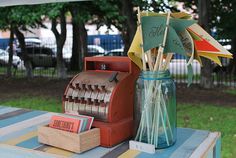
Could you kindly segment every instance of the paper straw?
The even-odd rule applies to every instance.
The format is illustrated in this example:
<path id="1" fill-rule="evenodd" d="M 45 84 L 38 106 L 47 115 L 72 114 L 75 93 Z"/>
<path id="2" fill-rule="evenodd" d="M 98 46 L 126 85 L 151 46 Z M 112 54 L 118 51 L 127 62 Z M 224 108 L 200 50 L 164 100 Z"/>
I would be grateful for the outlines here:
<path id="1" fill-rule="evenodd" d="M 156 120 L 158 116 L 159 118 L 159 114 L 157 110 L 157 109 L 159 105 L 154 104 L 154 114 L 152 126 L 151 139 L 151 143 L 154 142 L 155 142 L 154 135 L 155 129 L 155 125 L 157 124 Z M 157 102 L 155 101 L 160 99 L 159 95 L 159 91 L 158 90 L 158 95 L 156 99 L 155 98 L 154 103 L 155 103 Z M 153 94 L 155 95 L 157 93 L 157 89 L 158 89 L 160 88 L 155 88 L 155 90 Z M 160 87 L 159 85 L 158 87 Z"/>
<path id="2" fill-rule="evenodd" d="M 160 114 L 160 102 L 158 102 L 157 107 L 157 124 L 155 128 L 155 142 L 156 146 L 158 146 L 158 142 L 159 132 L 159 126 L 160 120 L 159 122 Z"/>
<path id="3" fill-rule="evenodd" d="M 141 128 L 142 124 L 143 116 L 145 115 L 141 114 L 141 117 L 138 129 L 136 135 L 135 140 L 138 140 L 138 135 L 139 137 L 140 133 L 142 126 Z"/>
<path id="4" fill-rule="evenodd" d="M 163 93 L 161 93 L 161 98 L 163 99 L 161 99 L 163 102 L 163 106 L 165 114 L 166 112 L 167 122 L 168 126 L 169 126 L 171 138 L 173 139 L 173 134 L 171 129 L 172 129 L 170 124 L 168 112 L 166 108 L 166 104 L 164 98 Z"/>
<path id="5" fill-rule="evenodd" d="M 162 124 L 164 129 L 164 133 L 166 138 L 167 144 L 169 147 L 169 141 L 168 137 L 165 123 L 163 118 L 163 114 L 161 108 L 160 109 L 160 113 Z"/>

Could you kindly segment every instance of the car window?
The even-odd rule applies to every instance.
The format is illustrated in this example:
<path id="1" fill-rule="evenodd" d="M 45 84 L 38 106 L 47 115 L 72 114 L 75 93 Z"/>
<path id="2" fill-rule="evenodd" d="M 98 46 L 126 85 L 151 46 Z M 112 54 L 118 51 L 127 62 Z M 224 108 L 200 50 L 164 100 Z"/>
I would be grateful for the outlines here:
<path id="1" fill-rule="evenodd" d="M 36 47 L 28 47 L 27 49 L 26 47 L 28 54 L 40 55 L 39 54 L 51 55 L 52 54 L 52 50 L 48 49 L 50 48 Z"/>
<path id="2" fill-rule="evenodd" d="M 5 56 L 6 54 L 7 53 L 3 50 L 0 50 L 0 56 Z"/>
<path id="3" fill-rule="evenodd" d="M 88 52 L 91 53 L 97 53 L 99 51 L 97 49 L 93 48 L 88 48 Z"/>
<path id="4" fill-rule="evenodd" d="M 34 50 L 34 54 L 41 54 L 41 52 L 40 48 L 34 47 L 33 50 Z"/>
<path id="5" fill-rule="evenodd" d="M 41 50 L 42 55 L 43 54 L 48 55 L 52 55 L 52 51 L 50 49 L 44 48 Z"/>
<path id="6" fill-rule="evenodd" d="M 32 47 L 27 47 L 26 49 L 28 54 L 36 54 L 35 49 Z"/>

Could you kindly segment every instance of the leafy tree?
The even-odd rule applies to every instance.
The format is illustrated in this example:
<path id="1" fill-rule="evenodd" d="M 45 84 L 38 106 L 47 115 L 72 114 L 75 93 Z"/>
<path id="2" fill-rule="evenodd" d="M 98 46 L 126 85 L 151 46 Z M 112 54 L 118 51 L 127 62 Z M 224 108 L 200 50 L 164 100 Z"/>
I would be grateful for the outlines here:
<path id="1" fill-rule="evenodd" d="M 160 0 L 158 1 L 154 0 L 148 1 L 150 0 L 118 0 L 120 1 L 114 0 L 102 0 L 98 1 L 93 2 L 98 6 L 100 10 L 100 14 L 97 14 L 99 20 L 97 24 L 103 24 L 103 23 L 109 26 L 114 25 L 121 32 L 125 46 L 125 47 L 124 51 L 127 52 L 133 39 L 137 26 L 137 10 L 134 8 L 139 6 L 141 10 L 150 10 L 158 12 L 160 11 L 164 11 L 168 9 L 173 10 L 171 11 L 176 11 L 175 6 L 171 6 L 167 4 L 164 0 Z"/>
<path id="2" fill-rule="evenodd" d="M 59 78 L 66 78 L 66 68 L 65 63 L 63 59 L 63 47 L 65 43 L 67 34 L 66 28 L 67 22 L 66 24 L 66 20 L 67 6 L 66 8 L 67 3 L 56 3 L 54 4 L 45 4 L 41 6 L 41 9 L 44 10 L 42 15 L 44 15 L 48 17 L 51 21 L 52 26 L 51 29 L 56 39 L 57 55 L 57 74 Z M 59 23 L 60 27 L 60 29 L 59 31 L 57 27 Z"/>
<path id="3" fill-rule="evenodd" d="M 94 9 L 96 10 L 92 4 L 92 2 L 78 2 L 76 3 L 70 3 L 68 6 L 70 12 L 72 17 L 73 38 L 72 51 L 71 66 L 71 70 L 77 70 L 82 71 L 83 67 L 83 58 L 86 56 L 87 52 L 87 31 L 85 27 L 85 23 L 90 19 L 92 18 L 92 10 Z"/>
<path id="4" fill-rule="evenodd" d="M 181 0 L 179 1 L 184 2 L 184 8 L 192 10 L 194 14 L 198 14 L 198 19 L 197 19 L 200 26 L 204 28 L 209 34 L 211 34 L 212 24 L 211 26 L 212 18 L 212 12 L 209 11 L 212 10 L 211 5 L 211 1 L 209 0 L 189 0 L 191 1 L 185 0 Z M 203 66 L 201 69 L 201 76 L 200 83 L 201 87 L 206 88 L 208 89 L 213 87 L 213 78 L 212 74 L 213 70 L 213 66 L 210 60 L 203 58 L 202 57 L 202 62 Z"/>
<path id="5" fill-rule="evenodd" d="M 10 31 L 9 46 L 8 52 L 9 54 L 8 62 L 7 71 L 7 76 L 10 77 L 12 76 L 12 67 L 13 63 L 12 65 L 13 59 L 13 47 L 14 37 L 14 33 L 12 27 L 10 27 Z"/>
<path id="6" fill-rule="evenodd" d="M 33 76 L 32 71 L 32 65 L 27 54 L 25 47 L 24 34 L 23 36 L 22 30 L 27 30 L 29 27 L 34 28 L 41 26 L 41 11 L 39 7 L 35 6 L 13 6 L 15 7 L 10 7 L 0 8 L 1 13 L 0 28 L 4 30 L 9 30 L 15 34 L 19 41 L 22 53 L 22 59 L 24 60 L 24 64 L 26 68 L 27 77 L 31 78 Z M 10 50 L 9 59 L 9 65 L 11 65 L 12 59 L 12 50 Z M 13 37 L 13 35 L 10 36 Z"/>
<path id="7" fill-rule="evenodd" d="M 42 27 L 43 26 L 42 21 L 46 14 L 51 20 L 52 18 L 52 30 L 56 38 L 57 48 L 57 68 L 58 76 L 61 78 L 65 78 L 66 76 L 65 64 L 63 60 L 62 54 L 62 50 L 65 42 L 66 36 L 66 15 L 65 17 L 66 12 L 65 3 L 59 3 L 55 4 L 50 4 L 27 6 L 20 6 L 1 8 L 1 9 L 4 14 L 1 14 L 0 27 L 2 29 L 10 29 L 13 31 L 17 38 L 19 42 L 22 54 L 22 58 L 24 62 L 26 69 L 27 77 L 31 78 L 32 76 L 33 78 L 32 68 L 32 64 L 27 53 L 27 51 L 25 48 L 25 39 L 24 35 L 21 31 L 25 31 L 29 28 L 36 28 L 40 26 Z M 60 21 L 61 30 L 59 32 L 56 27 L 59 21 Z"/>
<path id="8" fill-rule="evenodd" d="M 98 28 L 99 27 L 105 24 L 106 25 L 107 25 L 109 29 L 111 25 L 114 25 L 122 34 L 123 39 L 125 46 L 126 53 L 128 49 L 136 30 L 136 16 L 134 10 L 133 12 L 134 6 L 132 0 L 118 0 L 120 1 L 114 0 L 101 0 L 99 1 L 93 1 L 93 5 L 97 7 L 96 11 L 93 11 L 94 19 L 92 19 L 92 23 L 97 24 Z"/>
<path id="9" fill-rule="evenodd" d="M 112 24 L 118 27 L 119 26 L 119 22 L 118 22 L 121 18 L 118 11 L 118 6 L 115 4 L 120 2 L 119 1 L 109 0 L 98 0 L 100 1 L 81 2 L 71 3 L 68 5 L 72 17 L 73 35 L 72 57 L 71 60 L 71 69 L 73 70 L 77 70 L 81 71 L 83 66 L 83 59 L 87 54 L 87 31 L 85 28 L 85 23 L 89 22 L 91 24 L 95 24 L 99 27 L 104 24 L 108 25 L 109 28 Z"/>
<path id="10" fill-rule="evenodd" d="M 70 15 L 67 17 L 72 17 L 73 34 L 72 53 L 71 62 L 70 66 L 71 70 L 77 70 L 81 71 L 83 66 L 83 59 L 86 55 L 87 51 L 87 31 L 85 28 L 85 24 L 90 18 L 91 20 L 91 13 L 93 9 L 97 10 L 90 4 L 93 2 L 76 2 L 74 3 L 67 3 L 53 4 L 49 4 L 45 5 L 45 10 L 47 10 L 45 14 L 47 16 L 52 20 L 52 30 L 56 38 L 57 44 L 57 64 L 58 74 L 60 78 L 64 78 L 65 76 L 65 68 L 64 63 L 62 57 L 62 49 L 65 42 L 66 36 L 66 15 Z M 61 29 L 59 32 L 56 28 L 56 25 L 60 22 Z"/>
<path id="11" fill-rule="evenodd" d="M 235 1 L 227 0 L 206 0 L 208 1 L 200 0 L 180 0 L 185 3 L 184 4 L 185 8 L 189 8 L 193 10 L 195 12 L 193 13 L 198 13 L 200 25 L 211 34 L 212 30 L 216 30 L 216 33 L 214 33 L 214 38 L 218 39 L 230 39 L 232 48 L 231 49 L 231 53 L 233 53 L 233 58 L 230 62 L 229 66 L 227 66 L 227 71 L 232 73 L 236 75 L 236 32 L 234 28 L 234 27 L 236 23 L 236 3 Z M 212 87 L 209 83 L 208 86 L 204 86 L 203 83 L 209 82 L 213 85 L 212 72 L 213 67 L 210 65 L 210 61 L 203 61 L 204 66 L 202 69 L 201 81 L 201 85 L 206 88 L 207 87 Z M 206 8 L 202 11 L 200 4 L 203 4 L 202 8 Z M 204 23 L 204 19 L 208 21 Z"/>
<path id="12" fill-rule="evenodd" d="M 131 0 L 125 1 L 127 0 L 121 0 L 119 12 L 121 17 L 119 19 L 122 25 L 121 31 L 123 36 L 124 44 L 125 42 L 125 47 L 124 51 L 127 52 L 128 52 L 128 50 L 135 34 L 137 25 L 137 16 L 133 10 L 134 10 L 135 5 Z"/>
<path id="13" fill-rule="evenodd" d="M 159 6 L 159 10 L 164 10 L 168 5 L 160 5 L 164 3 L 163 1 L 154 4 L 153 6 L 154 0 L 152 3 L 148 3 L 148 1 L 136 0 L 135 1 L 129 0 L 119 0 L 121 1 L 113 0 L 98 0 L 100 1 L 69 3 L 68 7 L 72 17 L 73 33 L 73 44 L 72 48 L 71 69 L 74 70 L 82 70 L 83 64 L 83 57 L 86 56 L 87 50 L 87 32 L 85 28 L 85 23 L 89 21 L 90 24 L 95 24 L 99 27 L 105 24 L 109 27 L 114 24 L 122 34 L 123 40 L 125 44 L 125 52 L 127 52 L 131 43 L 136 30 L 137 24 L 137 14 L 133 7 L 140 6 L 144 9 L 149 9 L 147 8 Z M 173 7 L 170 8 L 173 9 Z"/>
<path id="14" fill-rule="evenodd" d="M 199 14 L 198 12 L 199 17 L 198 22 L 207 32 L 210 32 L 210 28 L 209 24 L 210 18 L 209 14 L 210 6 L 210 0 L 198 0 L 198 8 Z M 203 66 L 201 69 L 201 76 L 200 85 L 205 88 L 209 88 L 208 89 L 213 87 L 213 75 L 212 77 L 213 66 L 210 60 L 206 59 L 202 58 Z"/>
<path id="15" fill-rule="evenodd" d="M 117 5 L 114 5 L 114 3 L 118 3 L 118 1 L 99 0 L 101 1 L 83 2 L 70 3 L 68 6 L 72 17 L 73 35 L 72 57 L 71 60 L 71 69 L 73 70 L 77 70 L 81 71 L 83 66 L 83 59 L 87 54 L 87 31 L 85 28 L 85 23 L 89 22 L 91 24 L 96 24 L 99 26 L 98 27 L 104 24 L 108 25 L 108 27 L 112 24 L 117 24 L 117 18 L 119 19 L 120 18 Z"/>
<path id="16" fill-rule="evenodd" d="M 230 64 L 228 68 L 228 72 L 230 72 L 235 75 L 236 75 L 236 32 L 235 28 L 236 22 L 236 1 L 226 0 L 212 0 L 212 5 L 211 3 L 212 9 L 212 17 L 211 26 L 215 28 L 216 28 L 217 32 L 216 37 L 218 39 L 230 39 L 231 41 L 232 42 L 228 44 L 231 44 L 231 53 L 233 53 L 233 58 L 234 59 L 230 60 Z"/>
<path id="17" fill-rule="evenodd" d="M 12 27 L 12 25 L 11 21 L 8 16 L 9 16 L 9 13 L 11 9 L 11 7 L 6 7 L 8 8 L 4 7 L 6 8 L 0 8 L 0 10 L 2 14 L 0 14 L 0 29 L 6 31 L 6 30 L 10 30 L 10 34 L 9 47 L 10 45 L 9 52 L 9 56 L 7 68 L 7 76 L 10 77 L 11 77 L 12 73 L 12 69 L 13 55 L 13 45 L 14 35 Z"/>

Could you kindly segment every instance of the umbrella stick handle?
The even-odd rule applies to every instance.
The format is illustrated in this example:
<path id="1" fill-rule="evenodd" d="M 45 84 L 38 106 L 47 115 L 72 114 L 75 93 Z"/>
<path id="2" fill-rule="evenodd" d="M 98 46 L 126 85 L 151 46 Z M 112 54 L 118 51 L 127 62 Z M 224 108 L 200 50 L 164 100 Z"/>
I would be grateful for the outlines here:
<path id="1" fill-rule="evenodd" d="M 168 56 L 167 54 L 166 60 L 163 66 L 163 70 L 164 70 L 168 69 L 170 62 L 173 56 L 173 53 L 168 53 Z"/>
<path id="2" fill-rule="evenodd" d="M 154 66 L 154 71 L 160 70 L 162 66 L 163 57 L 163 53 L 166 42 L 167 35 L 168 31 L 168 29 L 170 18 L 170 12 L 168 12 L 166 24 L 164 35 L 163 42 L 161 46 L 159 46 L 157 58 Z"/>
<path id="3" fill-rule="evenodd" d="M 150 49 L 146 54 L 147 54 L 148 64 L 150 71 L 153 71 L 154 68 L 153 67 L 151 53 Z"/>
<path id="4" fill-rule="evenodd" d="M 149 49 L 146 53 L 147 57 L 147 60 L 150 72 L 151 71 L 153 71 L 153 67 L 151 55 L 151 51 Z M 146 16 L 148 16 L 149 12 L 147 10 L 146 12 Z"/>
<path id="5" fill-rule="evenodd" d="M 160 70 L 159 69 L 159 65 L 161 64 L 158 64 L 162 61 L 160 61 L 161 59 L 161 55 L 163 52 L 163 48 L 161 45 L 158 49 L 158 53 L 156 59 L 156 61 L 154 67 L 154 71 Z"/>
<path id="6" fill-rule="evenodd" d="M 163 42 L 162 44 L 163 48 L 165 47 L 167 35 L 169 25 L 170 19 L 170 12 L 168 12 L 166 24 L 164 35 Z"/>
<path id="7" fill-rule="evenodd" d="M 141 43 L 140 44 L 142 48 L 141 47 L 142 53 L 142 59 L 143 65 L 143 69 L 145 72 L 147 68 L 146 67 L 146 62 L 143 46 L 143 40 L 142 33 L 141 20 L 141 16 L 140 7 L 138 7 L 138 27 L 141 37 Z"/>

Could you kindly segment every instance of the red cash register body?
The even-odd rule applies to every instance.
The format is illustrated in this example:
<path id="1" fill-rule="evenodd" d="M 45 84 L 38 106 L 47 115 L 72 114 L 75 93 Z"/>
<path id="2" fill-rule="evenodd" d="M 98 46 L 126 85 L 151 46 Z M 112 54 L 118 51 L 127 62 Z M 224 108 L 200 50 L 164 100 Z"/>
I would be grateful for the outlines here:
<path id="1" fill-rule="evenodd" d="M 84 71 L 76 75 L 70 82 L 65 91 L 63 99 L 63 109 L 65 113 L 75 113 L 87 115 L 94 116 L 94 121 L 92 126 L 95 127 L 100 128 L 101 136 L 101 146 L 107 147 L 111 147 L 133 136 L 134 123 L 133 119 L 134 105 L 135 83 L 139 75 L 140 69 L 127 57 L 85 57 L 85 67 Z"/>

